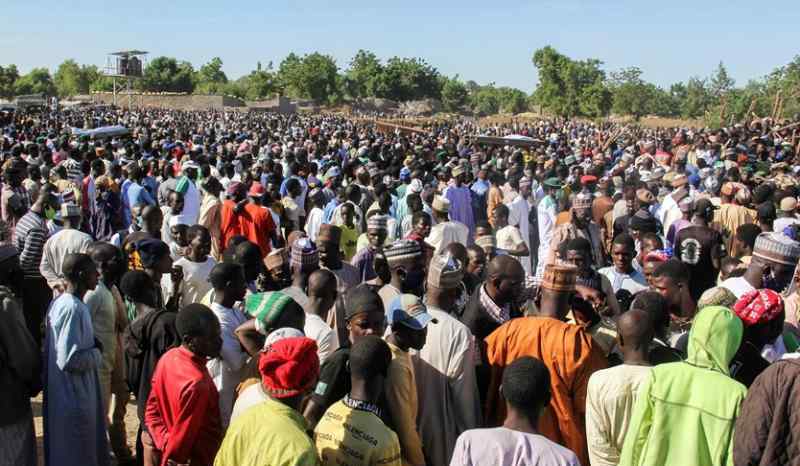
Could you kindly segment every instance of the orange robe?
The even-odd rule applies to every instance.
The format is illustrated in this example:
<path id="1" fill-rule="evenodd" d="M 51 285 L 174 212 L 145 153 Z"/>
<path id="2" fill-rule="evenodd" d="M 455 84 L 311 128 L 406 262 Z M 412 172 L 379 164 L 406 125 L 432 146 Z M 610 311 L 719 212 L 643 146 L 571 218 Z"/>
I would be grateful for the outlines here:
<path id="1" fill-rule="evenodd" d="M 501 425 L 505 417 L 505 402 L 498 392 L 504 368 L 519 357 L 531 356 L 542 361 L 549 370 L 551 381 L 551 402 L 541 415 L 538 428 L 541 434 L 573 451 L 584 466 L 589 464 L 585 426 L 585 413 L 587 385 L 592 372 L 608 367 L 602 351 L 583 327 L 547 317 L 525 317 L 511 320 L 500 327 L 486 338 L 488 359 L 491 369 L 491 379 L 486 402 L 486 418 L 490 425 Z"/>
<path id="2" fill-rule="evenodd" d="M 503 203 L 503 194 L 499 187 L 494 186 L 490 186 L 487 197 L 487 214 L 489 223 L 494 227 L 493 211 L 497 205 Z"/>

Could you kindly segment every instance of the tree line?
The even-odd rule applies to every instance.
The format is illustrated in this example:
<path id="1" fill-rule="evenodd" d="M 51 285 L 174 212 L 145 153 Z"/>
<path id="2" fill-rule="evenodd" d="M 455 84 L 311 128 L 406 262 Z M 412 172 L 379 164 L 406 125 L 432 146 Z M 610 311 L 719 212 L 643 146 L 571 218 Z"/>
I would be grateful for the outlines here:
<path id="1" fill-rule="evenodd" d="M 223 70 L 223 62 L 218 56 L 196 69 L 190 62 L 162 55 L 147 62 L 142 78 L 135 81 L 136 89 L 141 91 L 231 95 L 247 100 L 261 100 L 279 94 L 330 105 L 370 98 L 406 101 L 425 99 L 438 99 L 446 111 L 480 114 L 513 113 L 535 110 L 554 116 L 600 118 L 612 115 L 629 115 L 637 119 L 647 115 L 681 118 L 699 118 L 716 125 L 758 116 L 791 116 L 800 111 L 800 56 L 759 79 L 754 79 L 738 88 L 721 61 L 709 77 L 696 77 L 664 87 L 645 81 L 641 68 L 632 67 L 606 72 L 600 59 L 575 60 L 548 46 L 534 51 L 532 62 L 539 75 L 539 83 L 530 95 L 518 89 L 462 80 L 459 76 L 446 77 L 422 58 L 393 57 L 383 61 L 370 51 L 360 49 L 343 69 L 331 56 L 316 52 L 303 55 L 290 53 L 275 68 L 271 62 L 265 67 L 259 62 L 253 71 L 237 79 L 230 79 Z M 111 91 L 113 84 L 95 65 L 79 64 L 70 58 L 60 64 L 53 75 L 47 68 L 36 68 L 21 76 L 14 65 L 0 66 L 0 97 L 9 98 L 15 95 L 38 93 L 68 97 L 93 91 Z"/>

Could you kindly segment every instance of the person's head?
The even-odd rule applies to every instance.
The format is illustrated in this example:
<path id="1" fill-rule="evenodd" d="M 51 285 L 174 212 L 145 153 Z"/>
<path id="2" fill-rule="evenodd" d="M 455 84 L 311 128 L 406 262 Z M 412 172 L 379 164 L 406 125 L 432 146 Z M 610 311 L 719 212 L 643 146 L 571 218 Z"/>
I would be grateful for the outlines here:
<path id="1" fill-rule="evenodd" d="M 429 270 L 426 282 L 427 286 L 427 297 L 429 305 L 438 307 L 443 310 L 449 312 L 453 310 L 462 292 L 462 283 L 464 272 L 463 267 L 461 262 L 448 252 L 443 254 L 437 255 L 432 258 L 429 266 Z"/>
<path id="2" fill-rule="evenodd" d="M 244 268 L 245 278 L 248 282 L 252 282 L 257 278 L 262 266 L 261 250 L 257 245 L 249 241 L 244 241 L 236 246 L 234 252 L 233 259 Z"/>
<path id="3" fill-rule="evenodd" d="M 355 209 L 354 205 L 348 202 L 342 205 L 341 210 L 341 214 L 345 225 L 352 226 L 354 218 L 355 213 Z"/>
<path id="4" fill-rule="evenodd" d="M 286 183 L 286 189 L 289 194 L 292 198 L 299 196 L 302 192 L 302 187 L 299 181 L 294 178 L 290 178 Z"/>
<path id="5" fill-rule="evenodd" d="M 593 199 L 590 193 L 578 193 L 575 197 L 572 207 L 572 217 L 575 222 L 580 225 L 588 224 L 591 220 L 592 216 L 592 207 Z"/>
<path id="6" fill-rule="evenodd" d="M 495 227 L 499 229 L 505 227 L 508 223 L 509 210 L 507 206 L 503 204 L 498 204 L 495 208 L 492 214 Z"/>
<path id="7" fill-rule="evenodd" d="M 682 262 L 675 259 L 671 259 L 659 265 L 653 273 L 653 279 L 654 289 L 664 297 L 671 312 L 678 314 L 682 305 L 687 298 L 690 299 L 689 294 L 689 286 L 690 272 L 686 265 Z"/>
<path id="8" fill-rule="evenodd" d="M 734 239 L 734 251 L 738 251 L 739 257 L 750 256 L 753 254 L 756 239 L 762 231 L 758 225 L 751 223 L 747 223 L 738 227 Z"/>
<path id="9" fill-rule="evenodd" d="M 665 341 L 669 330 L 670 318 L 666 299 L 657 291 L 646 290 L 636 294 L 631 304 L 631 309 L 643 311 L 649 315 L 651 323 L 653 327 L 655 336 Z"/>
<path id="10" fill-rule="evenodd" d="M 524 270 L 519 262 L 515 259 L 509 256 L 504 255 L 502 256 L 497 256 L 490 261 L 487 270 L 487 278 L 485 282 L 487 291 L 495 302 L 501 306 L 509 304 L 519 296 L 524 283 Z"/>
<path id="11" fill-rule="evenodd" d="M 168 199 L 168 204 L 170 211 L 172 215 L 177 215 L 181 214 L 184 208 L 184 195 L 174 190 L 169 192 Z"/>
<path id="12" fill-rule="evenodd" d="M 341 228 L 337 226 L 328 224 L 322 224 L 319 230 L 316 243 L 319 256 L 320 264 L 327 267 L 336 265 L 337 267 L 341 260 Z"/>
<path id="13" fill-rule="evenodd" d="M 613 265 L 617 271 L 623 273 L 630 273 L 632 270 L 632 261 L 635 255 L 635 243 L 633 238 L 629 235 L 623 233 L 615 237 L 612 243 L 611 253 Z"/>
<path id="14" fill-rule="evenodd" d="M 712 204 L 710 200 L 705 198 L 701 198 L 696 200 L 693 204 L 693 218 L 701 221 L 705 223 L 709 223 L 714 219 L 714 211 L 718 208 Z"/>
<path id="15" fill-rule="evenodd" d="M 347 291 L 344 297 L 337 302 L 337 306 L 343 306 L 347 331 L 349 335 L 349 341 L 353 343 L 363 336 L 370 335 L 382 336 L 384 332 L 386 321 L 383 302 L 377 292 L 365 284 L 361 284 Z"/>
<path id="16" fill-rule="evenodd" d="M 423 252 L 418 241 L 411 240 L 399 240 L 384 248 L 384 257 L 386 258 L 392 277 L 393 282 L 399 283 L 401 292 L 414 294 L 418 296 L 422 295 L 422 288 L 425 281 L 426 271 Z"/>
<path id="17" fill-rule="evenodd" d="M 631 309 L 620 316 L 617 321 L 618 343 L 622 351 L 624 361 L 633 357 L 638 357 L 642 359 L 647 359 L 650 344 L 654 336 L 654 324 L 649 313 L 643 310 Z"/>
<path id="18" fill-rule="evenodd" d="M 142 230 L 160 238 L 160 233 L 163 221 L 163 214 L 158 206 L 148 205 L 142 209 L 141 213 L 142 225 Z"/>
<path id="19" fill-rule="evenodd" d="M 530 419 L 534 426 L 544 408 L 549 405 L 551 397 L 550 373 L 543 362 L 530 356 L 523 356 L 513 361 L 503 372 L 500 390 L 506 403 L 507 413 Z"/>
<path id="20" fill-rule="evenodd" d="M 781 233 L 761 233 L 756 239 L 752 259 L 744 278 L 750 275 L 751 282 L 757 281 L 759 274 L 761 279 L 761 288 L 767 288 L 781 293 L 791 283 L 800 254 L 800 244 Z"/>
<path id="21" fill-rule="evenodd" d="M 77 290 L 91 290 L 95 289 L 99 277 L 97 267 L 91 257 L 87 254 L 80 253 L 76 254 L 70 253 L 65 256 L 62 265 L 62 274 L 64 278 L 71 286 Z"/>
<path id="22" fill-rule="evenodd" d="M 270 397 L 295 409 L 299 409 L 301 401 L 312 389 L 316 385 L 319 374 L 320 364 L 317 353 L 318 349 L 317 343 L 311 338 L 301 336 L 283 338 L 267 345 L 259 356 L 258 366 L 263 389 Z"/>
<path id="23" fill-rule="evenodd" d="M 774 342 L 783 332 L 785 316 L 784 301 L 780 294 L 772 290 L 766 289 L 749 291 L 740 297 L 732 309 L 742 321 L 745 329 L 744 340 L 752 343 L 760 350 L 766 344 Z"/>
<path id="24" fill-rule="evenodd" d="M 189 226 L 184 223 L 176 223 L 170 222 L 171 224 L 169 228 L 171 240 L 176 244 L 181 247 L 187 247 L 189 243 L 188 237 L 187 233 L 188 233 Z"/>
<path id="25" fill-rule="evenodd" d="M 219 356 L 222 346 L 222 340 L 220 324 L 216 316 L 207 306 L 197 303 L 193 303 L 184 307 L 177 315 L 175 319 L 175 325 L 182 343 L 182 346 L 201 358 L 215 358 Z"/>
<path id="26" fill-rule="evenodd" d="M 205 178 L 201 186 L 205 192 L 214 197 L 218 198 L 223 189 L 221 182 L 214 176 Z"/>
<path id="27" fill-rule="evenodd" d="M 593 260 L 591 252 L 591 244 L 584 238 L 579 237 L 563 242 L 560 253 L 564 261 L 572 265 L 577 268 L 579 274 L 584 275 L 590 271 L 593 264 Z"/>
<path id="28" fill-rule="evenodd" d="M 61 204 L 60 209 L 61 219 L 62 217 L 62 223 L 65 229 L 81 229 L 82 213 L 80 206 L 71 202 Z"/>
<path id="29" fill-rule="evenodd" d="M 350 350 L 349 363 L 351 386 L 364 386 L 366 395 L 377 398 L 382 394 L 384 383 L 392 357 L 389 347 L 379 335 L 365 335 L 353 344 Z M 364 400 L 367 401 L 377 401 L 376 399 Z"/>
<path id="30" fill-rule="evenodd" d="M 480 279 L 484 278 L 485 267 L 486 269 L 487 257 L 485 251 L 480 246 L 472 244 L 467 249 L 467 255 L 468 259 L 466 268 L 466 272 Z"/>
<path id="31" fill-rule="evenodd" d="M 578 269 L 571 265 L 566 265 L 548 264 L 545 269 L 540 287 L 540 293 L 539 310 L 541 315 L 549 316 L 554 318 L 563 319 L 571 309 L 576 290 L 575 286 L 577 281 Z"/>
<path id="32" fill-rule="evenodd" d="M 332 308 L 336 300 L 338 294 L 337 287 L 337 278 L 330 270 L 324 269 L 317 269 L 309 275 L 307 293 L 309 298 L 317 303 L 319 311 L 325 313 Z"/>
<path id="33" fill-rule="evenodd" d="M 36 201 L 34 204 L 35 209 L 31 210 L 37 210 L 41 213 L 47 210 L 54 210 L 59 208 L 59 202 L 57 194 L 56 196 L 57 191 L 56 187 L 49 183 L 43 183 L 38 190 Z"/>
<path id="34" fill-rule="evenodd" d="M 272 331 L 282 328 L 291 328 L 303 331 L 305 324 L 305 313 L 303 309 L 295 300 L 285 293 L 277 291 L 252 293 L 245 297 L 245 313 L 255 319 L 255 328 L 264 335 L 269 335 Z"/>
<path id="35" fill-rule="evenodd" d="M 163 274 L 171 272 L 173 263 L 168 245 L 162 241 L 157 239 L 144 239 L 135 243 L 135 248 L 139 255 L 143 267 L 148 270 Z"/>
<path id="36" fill-rule="evenodd" d="M 421 198 L 418 193 L 410 193 L 406 198 L 406 203 L 409 209 L 412 214 L 423 211 L 423 203 Z"/>
<path id="37" fill-rule="evenodd" d="M 742 264 L 741 260 L 729 256 L 725 256 L 720 261 L 720 265 L 719 278 L 721 282 L 731 277 L 735 270 L 741 270 Z"/>
<path id="38" fill-rule="evenodd" d="M 438 322 L 427 312 L 427 308 L 419 296 L 408 294 L 401 294 L 392 300 L 386 310 L 386 320 L 391 329 L 395 341 L 399 347 L 421 350 L 425 343 L 427 335 L 427 326 Z"/>
<path id="39" fill-rule="evenodd" d="M 208 280 L 217 294 L 225 296 L 226 300 L 231 303 L 243 300 L 247 287 L 242 267 L 238 264 L 222 262 L 215 265 L 209 273 Z"/>
<path id="40" fill-rule="evenodd" d="M 379 248 L 384 244 L 388 234 L 387 225 L 388 220 L 386 216 L 380 215 L 374 215 L 367 220 L 367 237 L 369 244 L 372 248 Z"/>
<path id="41" fill-rule="evenodd" d="M 156 291 L 152 279 L 144 271 L 136 270 L 125 272 L 120 282 L 120 290 L 128 299 L 134 303 L 139 303 L 144 304 L 150 307 L 155 307 L 157 299 Z"/>
<path id="42" fill-rule="evenodd" d="M 210 254 L 211 250 L 212 239 L 209 230 L 204 226 L 195 224 L 188 228 L 186 234 L 187 246 L 186 257 L 195 262 L 205 262 Z"/>
<path id="43" fill-rule="evenodd" d="M 122 251 L 118 248 L 107 242 L 99 241 L 91 244 L 88 249 L 87 253 L 95 263 L 102 279 L 108 285 L 116 283 L 121 276 L 126 272 L 126 263 Z"/>
<path id="44" fill-rule="evenodd" d="M 660 250 L 664 249 L 664 245 L 662 240 L 656 233 L 648 232 L 641 235 L 640 242 L 640 250 L 639 257 L 640 263 L 644 263 L 644 258 L 651 252 L 655 250 Z"/>
<path id="45" fill-rule="evenodd" d="M 310 273 L 319 268 L 319 257 L 316 245 L 308 237 L 300 237 L 291 241 L 290 256 L 290 268 L 295 278 L 301 278 L 306 279 Z"/>
<path id="46" fill-rule="evenodd" d="M 412 214 L 412 230 L 422 237 L 426 237 L 430 234 L 431 228 L 431 219 L 430 215 L 426 212 L 420 210 Z"/>
<path id="47" fill-rule="evenodd" d="M 279 248 L 271 251 L 264 259 L 264 266 L 269 277 L 278 289 L 282 289 L 290 285 L 291 279 L 288 263 L 288 254 L 286 250 L 282 248 Z"/>

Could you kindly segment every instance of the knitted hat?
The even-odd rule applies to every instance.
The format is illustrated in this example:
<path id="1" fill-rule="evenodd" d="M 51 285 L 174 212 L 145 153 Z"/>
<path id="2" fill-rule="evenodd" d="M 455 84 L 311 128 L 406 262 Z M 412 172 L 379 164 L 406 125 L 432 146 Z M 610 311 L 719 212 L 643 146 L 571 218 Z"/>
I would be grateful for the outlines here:
<path id="1" fill-rule="evenodd" d="M 376 291 L 366 284 L 363 283 L 349 289 L 344 297 L 344 312 L 345 320 L 348 321 L 354 316 L 368 310 L 377 310 L 383 312 L 384 308 L 383 301 Z"/>
<path id="2" fill-rule="evenodd" d="M 319 264 L 319 255 L 316 245 L 309 239 L 304 237 L 298 239 L 292 243 L 290 259 L 290 265 L 294 268 L 301 267 L 302 270 L 307 271 L 318 268 Z"/>
<path id="3" fill-rule="evenodd" d="M 784 307 L 784 303 L 782 298 L 777 292 L 767 289 L 751 290 L 745 294 L 733 305 L 733 310 L 746 326 L 750 326 L 771 321 L 782 314 Z"/>
<path id="4" fill-rule="evenodd" d="M 687 175 L 683 174 L 677 174 L 672 180 L 670 185 L 674 188 L 679 188 L 688 184 L 688 179 Z"/>
<path id="5" fill-rule="evenodd" d="M 450 202 L 447 198 L 440 196 L 436 196 L 432 203 L 432 209 L 435 211 L 442 212 L 446 213 L 449 212 L 450 206 Z"/>
<path id="6" fill-rule="evenodd" d="M 262 378 L 262 385 L 265 391 L 273 398 L 286 398 L 304 394 L 316 383 L 320 368 L 316 342 L 312 339 L 304 337 L 282 339 L 264 349 L 260 356 L 258 368 Z"/>
<path id="7" fill-rule="evenodd" d="M 492 248 L 496 247 L 496 238 L 492 235 L 486 235 L 475 238 L 475 244 L 480 247 L 485 249 L 490 247 Z"/>
<path id="8" fill-rule="evenodd" d="M 448 289 L 457 288 L 463 279 L 463 273 L 460 262 L 449 254 L 437 255 L 433 257 L 429 265 L 429 270 L 427 280 L 428 286 L 441 289 Z"/>
<path id="9" fill-rule="evenodd" d="M 392 265 L 407 261 L 412 261 L 421 256 L 422 252 L 421 247 L 419 242 L 412 240 L 399 240 L 386 247 L 385 247 L 383 252 L 389 265 Z"/>
<path id="10" fill-rule="evenodd" d="M 573 209 L 591 209 L 593 201 L 592 195 L 585 193 L 580 193 L 575 196 L 573 203 Z"/>
<path id="11" fill-rule="evenodd" d="M 317 242 L 323 242 L 323 241 L 332 243 L 336 245 L 340 245 L 341 235 L 341 228 L 335 225 L 327 224 L 322 224 L 319 229 L 317 237 Z"/>
<path id="12" fill-rule="evenodd" d="M 545 269 L 541 285 L 541 288 L 556 291 L 563 291 L 568 292 L 575 291 L 576 282 L 578 269 L 573 266 L 548 264 Z"/>
<path id="13" fill-rule="evenodd" d="M 274 270 L 282 267 L 287 263 L 288 257 L 287 250 L 284 248 L 279 248 L 271 251 L 264 259 L 264 264 L 268 271 Z"/>
<path id="14" fill-rule="evenodd" d="M 61 205 L 60 212 L 62 218 L 77 217 L 81 217 L 81 207 L 73 203 L 65 203 Z"/>
<path id="15" fill-rule="evenodd" d="M 295 328 L 289 327 L 283 327 L 270 332 L 265 341 L 263 348 L 266 348 L 282 340 L 289 338 L 303 337 L 305 336 L 303 332 Z"/>
<path id="16" fill-rule="evenodd" d="M 451 173 L 453 177 L 457 177 L 464 174 L 464 170 L 463 166 L 459 164 L 452 168 Z"/>
<path id="17" fill-rule="evenodd" d="M 374 215 L 367 219 L 367 230 L 379 230 L 388 231 L 388 216 L 384 215 Z"/>
<path id="18" fill-rule="evenodd" d="M 786 265 L 795 266 L 800 256 L 800 243 L 789 238 L 781 233 L 769 232 L 769 233 L 760 233 L 756 239 L 753 252 L 753 256 L 769 261 Z"/>
<path id="19" fill-rule="evenodd" d="M 260 333 L 267 334 L 268 330 L 272 328 L 290 303 L 296 303 L 289 295 L 276 291 L 271 292 L 255 293 L 247 295 L 245 302 L 245 309 L 246 313 L 255 319 L 255 324 L 256 328 Z"/>

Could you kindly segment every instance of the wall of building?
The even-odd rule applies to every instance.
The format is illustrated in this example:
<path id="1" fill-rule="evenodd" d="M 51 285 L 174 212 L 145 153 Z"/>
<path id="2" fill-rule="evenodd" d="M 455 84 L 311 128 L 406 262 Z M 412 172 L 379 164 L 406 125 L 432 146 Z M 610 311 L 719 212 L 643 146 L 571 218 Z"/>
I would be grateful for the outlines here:
<path id="1" fill-rule="evenodd" d="M 242 107 L 246 104 L 241 100 L 230 96 L 200 95 L 160 94 L 134 93 L 132 96 L 132 103 L 134 107 L 147 107 L 164 108 L 176 110 L 197 110 L 222 109 L 225 107 Z M 99 92 L 91 94 L 92 102 L 96 104 L 100 104 L 111 105 L 114 101 L 113 93 L 109 92 Z M 117 105 L 121 107 L 127 107 L 129 102 L 129 96 L 126 94 L 117 94 Z"/>

